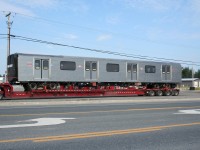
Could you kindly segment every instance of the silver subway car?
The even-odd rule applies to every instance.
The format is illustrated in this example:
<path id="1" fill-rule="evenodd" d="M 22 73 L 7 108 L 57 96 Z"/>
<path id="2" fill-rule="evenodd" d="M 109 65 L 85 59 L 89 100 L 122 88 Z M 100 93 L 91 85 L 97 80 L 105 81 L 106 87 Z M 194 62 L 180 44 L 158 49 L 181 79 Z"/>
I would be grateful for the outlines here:
<path id="1" fill-rule="evenodd" d="M 67 87 L 72 84 L 80 86 L 83 85 L 87 86 L 96 85 L 104 85 L 104 86 L 112 84 L 114 85 L 125 86 L 132 84 L 133 85 L 137 84 L 141 85 L 156 86 L 163 86 L 167 84 L 171 86 L 175 86 L 181 82 L 181 65 L 177 63 L 162 62 L 144 61 L 133 60 L 111 59 L 84 57 L 62 56 L 43 55 L 31 54 L 25 54 L 17 53 L 9 56 L 8 62 L 9 66 L 8 75 L 9 82 L 14 84 L 16 83 L 20 83 L 32 89 L 36 89 L 45 85 L 52 89 L 57 88 L 61 85 L 65 85 Z"/>

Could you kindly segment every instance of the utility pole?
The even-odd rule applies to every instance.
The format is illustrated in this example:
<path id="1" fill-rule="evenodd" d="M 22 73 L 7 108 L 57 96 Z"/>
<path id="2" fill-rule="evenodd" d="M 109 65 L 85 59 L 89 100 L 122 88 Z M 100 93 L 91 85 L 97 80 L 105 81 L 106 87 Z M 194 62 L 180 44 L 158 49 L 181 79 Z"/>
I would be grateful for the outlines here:
<path id="1" fill-rule="evenodd" d="M 192 65 L 192 87 L 194 87 L 194 70 Z"/>
<path id="2" fill-rule="evenodd" d="M 194 78 L 194 70 L 192 65 L 192 78 Z"/>
<path id="3" fill-rule="evenodd" d="M 8 57 L 10 54 L 10 32 L 11 26 L 13 22 L 10 21 L 10 17 L 11 13 L 10 11 L 8 14 L 7 13 L 5 17 L 9 18 L 8 19 L 7 23 L 8 29 L 8 33 L 7 37 L 8 35 L 7 42 L 7 65 L 6 78 L 6 82 L 8 82 L 8 70 L 9 66 L 8 61 Z"/>

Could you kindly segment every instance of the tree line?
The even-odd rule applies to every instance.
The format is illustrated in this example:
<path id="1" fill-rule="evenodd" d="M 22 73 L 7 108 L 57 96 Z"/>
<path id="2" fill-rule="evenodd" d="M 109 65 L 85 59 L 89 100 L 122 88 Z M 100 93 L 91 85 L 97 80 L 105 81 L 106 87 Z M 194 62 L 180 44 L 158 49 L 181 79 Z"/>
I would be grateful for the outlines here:
<path id="1" fill-rule="evenodd" d="M 5 77 L 5 75 L 1 75 L 0 73 L 0 77 Z"/>
<path id="2" fill-rule="evenodd" d="M 182 78 L 192 78 L 192 77 L 196 78 L 200 78 L 200 69 L 197 69 L 199 70 L 194 72 L 191 70 L 194 70 L 188 67 L 184 67 L 186 68 L 182 68 Z M 192 74 L 193 74 L 193 75 L 192 76 Z"/>

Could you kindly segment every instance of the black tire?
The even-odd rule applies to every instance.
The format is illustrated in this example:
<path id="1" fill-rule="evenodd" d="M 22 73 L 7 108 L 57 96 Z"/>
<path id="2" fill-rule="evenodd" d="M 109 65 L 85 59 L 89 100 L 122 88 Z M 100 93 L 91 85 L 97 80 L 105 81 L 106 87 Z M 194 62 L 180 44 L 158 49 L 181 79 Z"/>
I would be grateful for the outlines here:
<path id="1" fill-rule="evenodd" d="M 156 96 L 163 96 L 163 92 L 161 90 L 157 90 L 159 91 L 156 91 Z"/>
<path id="2" fill-rule="evenodd" d="M 173 90 L 172 92 L 172 96 L 178 96 L 179 95 L 179 91 L 177 90 Z"/>
<path id="3" fill-rule="evenodd" d="M 165 91 L 164 94 L 164 96 L 170 96 L 172 94 L 171 91 Z"/>
<path id="4" fill-rule="evenodd" d="M 148 91 L 148 96 L 155 96 L 155 92 L 153 90 L 149 90 L 151 91 Z"/>
<path id="5" fill-rule="evenodd" d="M 56 83 L 50 83 L 49 85 L 49 89 L 53 90 L 57 89 L 57 87 Z"/>
<path id="6" fill-rule="evenodd" d="M 56 86 L 57 86 L 56 89 L 59 90 L 60 88 L 60 83 L 57 83 Z"/>
<path id="7" fill-rule="evenodd" d="M 29 87 L 31 90 L 36 90 L 38 86 L 37 85 L 36 83 L 31 83 L 30 82 Z"/>
<path id="8" fill-rule="evenodd" d="M 4 99 L 3 98 L 3 95 L 1 93 L 0 95 L 0 100 Z"/>

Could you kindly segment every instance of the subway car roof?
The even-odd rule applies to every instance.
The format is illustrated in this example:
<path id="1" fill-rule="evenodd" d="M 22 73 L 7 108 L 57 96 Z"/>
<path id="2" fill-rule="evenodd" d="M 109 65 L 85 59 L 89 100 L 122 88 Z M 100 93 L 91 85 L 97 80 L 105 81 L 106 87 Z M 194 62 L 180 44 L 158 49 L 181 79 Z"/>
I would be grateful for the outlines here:
<path id="1" fill-rule="evenodd" d="M 134 59 L 134 56 L 133 59 L 123 59 L 113 58 L 109 58 L 93 57 L 89 57 L 77 56 L 73 56 L 57 55 L 53 55 L 37 54 L 21 53 L 15 53 L 10 55 L 17 55 L 28 56 L 32 56 L 47 57 L 52 57 L 63 58 L 67 57 L 65 58 L 75 58 L 79 59 L 77 58 L 85 59 L 83 58 L 88 59 L 99 59 L 104 60 L 119 61 L 130 61 L 145 62 L 157 63 L 161 63 L 164 64 L 162 63 L 171 64 L 181 64 L 176 62 L 162 61 L 146 60 L 140 60 Z"/>

